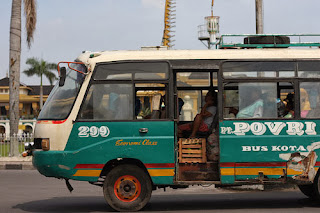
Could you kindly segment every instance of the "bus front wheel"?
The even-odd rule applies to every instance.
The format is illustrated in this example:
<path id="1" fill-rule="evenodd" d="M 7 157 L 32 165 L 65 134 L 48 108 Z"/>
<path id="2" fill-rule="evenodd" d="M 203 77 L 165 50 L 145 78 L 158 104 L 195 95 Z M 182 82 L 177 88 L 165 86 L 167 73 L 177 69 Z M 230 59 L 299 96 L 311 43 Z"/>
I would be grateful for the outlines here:
<path id="1" fill-rule="evenodd" d="M 119 211 L 137 211 L 143 208 L 147 204 L 150 199 L 152 191 L 152 186 L 151 181 L 149 177 L 144 170 L 137 166 L 127 164 L 129 165 L 120 165 L 111 170 L 108 174 L 104 182 L 103 189 L 104 196 L 107 202 L 114 210 Z"/>

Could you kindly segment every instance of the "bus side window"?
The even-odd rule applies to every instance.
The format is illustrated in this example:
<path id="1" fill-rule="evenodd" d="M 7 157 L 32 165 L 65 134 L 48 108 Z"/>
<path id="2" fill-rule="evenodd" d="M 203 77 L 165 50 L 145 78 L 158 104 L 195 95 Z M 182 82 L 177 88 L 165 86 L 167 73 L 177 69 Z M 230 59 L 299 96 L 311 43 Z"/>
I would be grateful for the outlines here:
<path id="1" fill-rule="evenodd" d="M 299 86 L 300 88 L 300 116 L 303 118 L 320 118 L 320 81 L 320 64 L 319 60 L 315 60 L 313 61 L 299 61 L 298 64 L 298 76 L 304 78 L 312 79 L 312 81 L 305 82 L 301 82 Z"/>
<path id="2" fill-rule="evenodd" d="M 131 84 L 93 84 L 90 89 L 87 96 L 82 108 L 81 109 L 79 118 L 82 119 L 105 120 L 132 120 L 133 116 L 132 109 L 133 109 L 132 86 Z"/>
<path id="3" fill-rule="evenodd" d="M 187 121 L 189 122 L 194 120 L 194 118 L 201 110 L 202 102 L 201 104 L 202 98 L 202 91 L 200 90 L 179 90 L 178 93 L 178 101 L 179 107 L 178 105 L 179 116 L 179 121 Z"/>
<path id="4" fill-rule="evenodd" d="M 138 102 L 141 104 L 136 104 L 135 113 L 136 111 L 136 119 L 163 119 L 167 118 L 165 97 L 165 91 L 161 91 L 157 90 L 152 91 L 138 90 L 136 94 L 136 103 Z"/>
<path id="5" fill-rule="evenodd" d="M 301 117 L 304 118 L 319 118 L 320 116 L 320 89 L 320 82 L 302 82 L 300 85 L 300 105 Z"/>
<path id="6" fill-rule="evenodd" d="M 212 70 L 199 70 L 195 69 L 193 70 L 178 70 L 176 73 L 176 78 L 178 91 L 177 110 L 177 114 L 179 118 L 179 122 L 186 123 L 184 122 L 189 122 L 193 121 L 197 114 L 199 114 L 204 103 L 204 98 L 210 88 L 217 87 L 217 72 L 212 72 Z"/>
<path id="7" fill-rule="evenodd" d="M 223 112 L 226 119 L 235 119 L 274 118 L 283 117 L 288 113 L 285 108 L 286 106 L 283 101 L 288 94 L 293 91 L 293 87 L 291 84 L 287 83 L 283 85 L 276 83 L 261 83 L 256 82 L 256 83 L 247 82 L 245 83 L 234 83 L 226 84 L 224 88 L 224 108 Z M 287 89 L 281 89 L 282 87 Z"/>
<path id="8" fill-rule="evenodd" d="M 287 119 L 293 119 L 294 117 L 295 112 L 294 103 L 295 103 L 294 96 L 294 91 L 293 86 L 291 83 L 291 88 L 287 86 L 284 88 L 280 89 L 280 96 L 277 101 L 278 109 L 278 117 L 284 118 Z"/>

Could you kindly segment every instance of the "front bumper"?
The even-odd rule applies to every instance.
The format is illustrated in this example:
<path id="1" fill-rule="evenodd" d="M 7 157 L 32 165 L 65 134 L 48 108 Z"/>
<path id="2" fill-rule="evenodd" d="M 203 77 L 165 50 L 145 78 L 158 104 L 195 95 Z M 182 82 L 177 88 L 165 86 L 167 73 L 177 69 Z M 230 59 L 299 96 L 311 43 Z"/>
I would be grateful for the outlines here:
<path id="1" fill-rule="evenodd" d="M 86 181 L 97 181 L 98 177 L 82 177 L 74 176 L 74 175 L 77 171 L 77 169 L 75 169 L 77 162 L 76 164 L 76 159 L 73 153 L 64 151 L 41 151 L 36 150 L 34 151 L 33 152 L 33 160 L 32 162 L 35 168 L 43 175 L 47 177 L 52 177 L 66 179 L 70 179 Z"/>

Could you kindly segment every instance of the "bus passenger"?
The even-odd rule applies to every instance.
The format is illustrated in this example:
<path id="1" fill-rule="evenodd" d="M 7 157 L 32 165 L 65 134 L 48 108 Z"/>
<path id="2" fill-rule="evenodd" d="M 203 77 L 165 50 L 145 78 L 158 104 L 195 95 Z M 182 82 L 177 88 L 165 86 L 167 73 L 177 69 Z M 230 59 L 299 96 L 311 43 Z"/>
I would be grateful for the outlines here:
<path id="1" fill-rule="evenodd" d="M 182 98 L 178 98 L 178 111 L 180 116 L 181 114 L 182 108 L 184 104 L 184 102 Z"/>
<path id="2" fill-rule="evenodd" d="M 288 113 L 283 117 L 286 118 L 293 118 L 294 116 L 294 95 L 293 93 L 289 93 L 285 99 L 284 100 L 286 113 Z"/>
<path id="3" fill-rule="evenodd" d="M 259 88 L 251 87 L 250 88 L 248 91 L 248 99 L 245 100 L 247 101 L 244 101 L 247 106 L 246 106 L 239 111 L 236 117 L 239 118 L 257 118 L 262 117 L 263 111 L 263 101 L 261 98 L 261 91 Z"/>
<path id="4" fill-rule="evenodd" d="M 311 109 L 310 105 L 308 92 L 305 89 L 301 88 L 300 89 L 300 102 L 301 112 L 301 116 L 302 118 L 306 118 L 308 114 Z"/>
<path id="5" fill-rule="evenodd" d="M 215 115 L 217 111 L 217 95 L 215 91 L 211 90 L 206 94 L 205 99 L 205 103 L 203 107 L 202 108 L 200 113 L 196 115 L 193 122 L 188 123 L 181 125 L 178 126 L 178 131 L 179 137 L 183 137 L 183 132 L 186 131 L 191 131 L 190 139 L 191 138 L 195 138 L 198 131 L 201 132 L 208 132 L 213 121 Z"/>

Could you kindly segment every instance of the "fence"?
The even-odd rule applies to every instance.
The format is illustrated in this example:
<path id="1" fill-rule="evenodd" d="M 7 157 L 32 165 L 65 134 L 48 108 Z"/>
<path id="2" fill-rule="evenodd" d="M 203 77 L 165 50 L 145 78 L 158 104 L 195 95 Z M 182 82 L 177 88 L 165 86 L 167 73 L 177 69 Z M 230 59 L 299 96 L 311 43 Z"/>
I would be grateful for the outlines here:
<path id="1" fill-rule="evenodd" d="M 21 156 L 21 153 L 24 152 L 24 146 L 25 142 L 32 142 L 34 138 L 32 133 L 24 133 L 22 134 L 15 134 L 11 137 L 8 135 L 4 134 L 0 134 L 0 157 L 11 157 L 10 146 L 11 148 L 11 141 L 15 141 L 14 140 L 18 141 L 19 156 Z"/>

